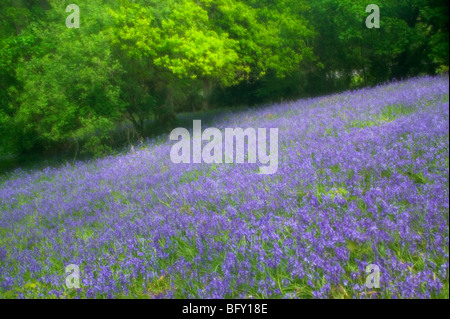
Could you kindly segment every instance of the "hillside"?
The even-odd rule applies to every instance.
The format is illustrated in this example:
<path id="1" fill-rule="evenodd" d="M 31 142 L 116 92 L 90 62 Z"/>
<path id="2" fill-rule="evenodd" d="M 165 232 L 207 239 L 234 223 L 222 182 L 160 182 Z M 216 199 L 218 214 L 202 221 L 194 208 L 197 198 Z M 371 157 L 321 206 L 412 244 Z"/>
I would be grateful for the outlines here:
<path id="1" fill-rule="evenodd" d="M 169 154 L 173 143 L 169 139 L 144 145 L 133 153 L 60 167 L 29 171 L 17 170 L 0 179 L 0 298 L 132 297 L 145 298 L 377 298 L 400 297 L 432 298 L 449 296 L 448 268 L 449 264 L 449 81 L 447 77 L 425 77 L 324 97 L 288 102 L 221 116 L 213 125 L 220 129 L 228 127 L 279 128 L 279 168 L 275 175 L 258 175 L 258 164 L 172 164 Z M 65 267 L 71 264 L 79 265 L 81 272 L 81 289 L 67 290 Z M 380 289 L 365 288 L 368 264 L 378 265 L 381 272 Z"/>

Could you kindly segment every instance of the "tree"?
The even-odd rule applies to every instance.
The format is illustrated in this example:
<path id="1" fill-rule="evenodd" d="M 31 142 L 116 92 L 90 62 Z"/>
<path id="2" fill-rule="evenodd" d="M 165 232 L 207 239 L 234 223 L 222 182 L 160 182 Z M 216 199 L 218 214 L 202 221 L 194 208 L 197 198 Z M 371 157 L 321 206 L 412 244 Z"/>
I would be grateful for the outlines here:
<path id="1" fill-rule="evenodd" d="M 64 146 L 78 146 L 79 142 L 88 140 L 91 150 L 101 146 L 93 143 L 94 139 L 100 144 L 110 129 L 114 127 L 116 121 L 121 118 L 122 104 L 119 98 L 120 89 L 118 79 L 122 68 L 113 58 L 110 50 L 108 29 L 103 28 L 108 22 L 108 18 L 102 9 L 100 0 L 80 3 L 84 16 L 82 29 L 68 29 L 61 21 L 61 12 L 65 12 L 65 2 L 50 1 L 51 9 L 47 13 L 47 21 L 33 25 L 33 33 L 38 39 L 40 50 L 30 57 L 21 59 L 16 69 L 17 77 L 23 88 L 15 100 L 15 108 L 13 116 L 14 129 L 10 133 L 17 151 L 22 152 L 37 149 L 46 149 Z"/>
<path id="2" fill-rule="evenodd" d="M 166 99 L 171 102 L 176 80 L 188 78 L 192 80 L 200 80 L 203 84 L 203 105 L 205 109 L 209 107 L 207 103 L 212 82 L 218 82 L 227 85 L 236 81 L 238 55 L 233 49 L 234 42 L 227 38 L 226 34 L 220 35 L 209 28 L 209 19 L 206 11 L 194 1 L 185 1 L 163 2 L 149 1 L 150 6 L 141 6 L 137 4 L 126 2 L 119 12 L 113 13 L 118 23 L 117 39 L 121 42 L 120 47 L 128 52 L 137 59 L 151 59 L 153 68 L 159 73 L 170 72 L 173 77 L 166 76 L 168 90 Z M 167 107 L 174 107 L 169 102 Z"/>
<path id="3" fill-rule="evenodd" d="M 13 100 L 21 93 L 21 83 L 17 80 L 16 69 L 20 60 L 32 56 L 39 50 L 36 37 L 30 32 L 28 32 L 28 28 L 44 16 L 44 10 L 48 4 L 46 0 L 32 0 L 28 1 L 16 0 L 4 1 L 0 2 L 0 106 L 0 148 L 0 152 L 11 152 L 15 150 L 15 145 L 11 138 L 15 128 L 12 122 L 17 108 Z"/>

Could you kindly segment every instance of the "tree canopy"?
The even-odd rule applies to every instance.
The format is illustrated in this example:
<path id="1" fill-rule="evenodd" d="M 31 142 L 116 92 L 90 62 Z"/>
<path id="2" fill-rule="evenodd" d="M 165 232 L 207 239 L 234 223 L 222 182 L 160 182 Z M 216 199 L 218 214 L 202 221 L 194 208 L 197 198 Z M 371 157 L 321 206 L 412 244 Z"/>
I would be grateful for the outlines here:
<path id="1" fill-rule="evenodd" d="M 110 132 L 124 123 L 130 123 L 138 137 L 149 135 L 148 125 L 164 125 L 174 120 L 177 112 L 262 103 L 376 84 L 392 79 L 448 71 L 449 50 L 448 37 L 448 2 L 443 0 L 381 0 L 377 2 L 381 12 L 380 28 L 368 29 L 365 24 L 367 2 L 358 0 L 278 0 L 70 0 L 4 0 L 0 4 L 0 152 L 21 154 L 30 151 L 67 150 L 106 151 L 111 143 Z M 66 7 L 75 1 L 80 9 L 80 28 L 68 28 L 65 23 L 67 16 Z"/>

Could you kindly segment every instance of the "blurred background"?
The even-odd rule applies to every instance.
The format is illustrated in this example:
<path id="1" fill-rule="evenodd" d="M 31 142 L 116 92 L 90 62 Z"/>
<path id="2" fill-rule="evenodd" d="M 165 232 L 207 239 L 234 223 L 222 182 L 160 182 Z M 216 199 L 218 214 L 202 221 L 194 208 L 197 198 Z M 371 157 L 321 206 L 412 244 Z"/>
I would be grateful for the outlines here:
<path id="1" fill-rule="evenodd" d="M 379 0 L 374 3 L 380 7 L 380 28 L 366 28 L 367 8 L 371 1 L 349 0 L 113 0 L 0 0 L 0 171 L 49 158 L 68 159 L 89 158 L 107 155 L 118 149 L 168 131 L 186 120 L 207 118 L 226 111 L 377 85 L 387 81 L 425 74 L 447 73 L 449 62 L 448 2 L 444 0 Z M 67 28 L 66 21 L 71 14 L 65 10 L 73 2 L 79 7 L 80 28 Z"/>

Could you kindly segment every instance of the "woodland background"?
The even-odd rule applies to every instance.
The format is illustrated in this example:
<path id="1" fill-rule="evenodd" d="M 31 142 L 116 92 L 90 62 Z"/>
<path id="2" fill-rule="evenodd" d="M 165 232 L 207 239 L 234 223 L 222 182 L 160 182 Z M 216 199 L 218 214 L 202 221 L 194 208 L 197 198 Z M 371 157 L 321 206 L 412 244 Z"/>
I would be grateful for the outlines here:
<path id="1" fill-rule="evenodd" d="M 106 155 L 116 148 L 168 130 L 180 124 L 180 114 L 214 114 L 214 110 L 230 110 L 374 85 L 395 79 L 447 72 L 449 63 L 448 4 L 447 0 L 376 0 L 381 12 L 381 28 L 368 30 L 365 23 L 368 14 L 364 9 L 372 2 L 357 0 L 164 0 L 26 0 L 1 0 L 0 6 L 0 158 L 14 158 L 14 162 L 37 155 L 65 154 L 71 157 Z M 80 8 L 80 29 L 66 28 L 66 6 L 75 2 Z"/>

